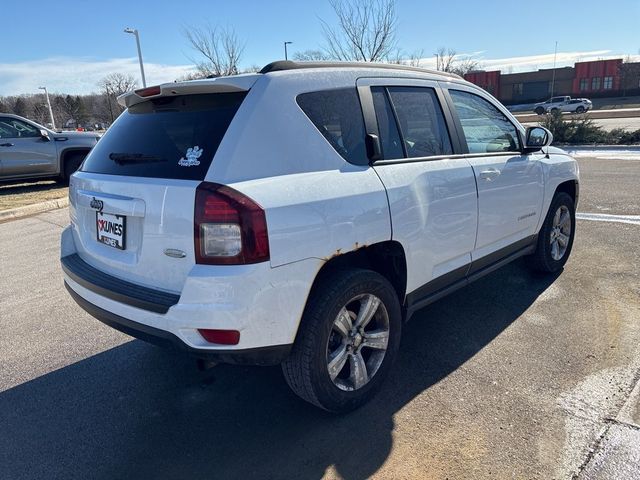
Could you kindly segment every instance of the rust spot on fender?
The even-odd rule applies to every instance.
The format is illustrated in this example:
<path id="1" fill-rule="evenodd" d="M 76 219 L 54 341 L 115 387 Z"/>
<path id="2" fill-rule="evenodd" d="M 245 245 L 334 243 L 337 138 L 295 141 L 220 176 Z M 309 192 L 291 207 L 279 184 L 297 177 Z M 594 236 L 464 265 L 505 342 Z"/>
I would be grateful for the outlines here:
<path id="1" fill-rule="evenodd" d="M 325 257 L 323 257 L 323 260 L 327 261 L 340 255 L 341 254 L 341 250 L 339 247 L 332 255 Z"/>
<path id="2" fill-rule="evenodd" d="M 336 257 L 342 254 L 342 249 L 338 248 L 334 253 L 328 256 L 324 257 L 322 257 L 322 260 L 327 261 Z M 366 244 L 359 244 L 359 242 L 355 242 L 354 249 L 350 251 L 355 251 L 359 249 L 363 248 L 367 246 Z M 344 252 L 347 253 L 349 252 Z"/>

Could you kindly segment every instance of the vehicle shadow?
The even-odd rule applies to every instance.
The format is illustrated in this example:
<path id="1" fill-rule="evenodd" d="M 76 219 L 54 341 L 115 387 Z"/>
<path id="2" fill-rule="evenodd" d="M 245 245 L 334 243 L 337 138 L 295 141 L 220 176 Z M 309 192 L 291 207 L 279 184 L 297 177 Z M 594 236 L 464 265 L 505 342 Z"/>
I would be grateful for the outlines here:
<path id="1" fill-rule="evenodd" d="M 194 369 L 194 361 L 134 340 L 0 393 L 0 478 L 156 478 L 208 479 L 213 478 L 321 478 L 329 467 L 347 479 L 367 479 L 383 465 L 393 446 L 394 415 L 417 396 L 463 365 L 517 319 L 557 277 L 531 275 L 518 261 L 420 311 L 405 328 L 400 356 L 383 391 L 369 404 L 346 416 L 333 416 L 298 400 L 288 389 L 278 368 L 219 366 L 203 373 Z"/>
<path id="2" fill-rule="evenodd" d="M 23 179 L 18 181 L 0 182 L 0 195 L 18 195 L 26 193 L 35 193 L 64 188 L 68 186 L 55 180 L 46 180 L 27 182 Z"/>

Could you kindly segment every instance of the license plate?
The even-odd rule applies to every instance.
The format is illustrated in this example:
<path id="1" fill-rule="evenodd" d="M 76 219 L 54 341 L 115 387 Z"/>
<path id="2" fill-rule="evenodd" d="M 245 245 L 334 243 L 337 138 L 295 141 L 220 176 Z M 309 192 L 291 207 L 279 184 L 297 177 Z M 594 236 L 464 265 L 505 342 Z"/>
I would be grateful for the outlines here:
<path id="1" fill-rule="evenodd" d="M 121 215 L 107 214 L 109 213 L 96 212 L 97 241 L 99 242 L 112 247 L 123 250 L 125 249 L 125 245 L 126 217 Z"/>

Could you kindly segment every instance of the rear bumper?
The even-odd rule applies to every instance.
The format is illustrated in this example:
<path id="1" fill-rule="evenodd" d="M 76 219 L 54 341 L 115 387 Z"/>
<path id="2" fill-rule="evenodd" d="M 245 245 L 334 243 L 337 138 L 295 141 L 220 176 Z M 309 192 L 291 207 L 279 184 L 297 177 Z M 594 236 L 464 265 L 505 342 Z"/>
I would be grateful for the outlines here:
<path id="1" fill-rule="evenodd" d="M 103 309 L 87 301 L 73 290 L 65 280 L 65 286 L 76 303 L 96 319 L 109 326 L 128 335 L 153 344 L 186 352 L 196 357 L 223 363 L 251 365 L 276 365 L 282 362 L 289 354 L 292 347 L 292 344 L 237 350 L 224 350 L 220 349 L 213 351 L 209 349 L 200 349 L 191 347 L 170 332 L 130 320 Z"/>
<path id="2" fill-rule="evenodd" d="M 78 254 L 73 254 L 61 258 L 62 269 L 71 279 L 91 291 L 116 301 L 142 309 L 163 314 L 179 302 L 181 296 L 156 290 L 125 281 L 104 273 L 83 261 Z"/>
<path id="3" fill-rule="evenodd" d="M 264 365 L 278 363 L 286 356 L 294 341 L 311 286 L 322 261 L 317 259 L 309 259 L 275 267 L 266 262 L 251 265 L 225 266 L 193 265 L 183 284 L 180 292 L 165 292 L 132 282 L 125 274 L 116 277 L 117 267 L 98 268 L 90 263 L 90 254 L 76 250 L 72 226 L 63 231 L 61 240 L 62 266 L 66 286 L 78 304 L 97 319 L 123 332 L 150 342 L 173 347 L 220 362 Z M 235 330 L 241 332 L 238 345 L 224 345 L 207 342 L 198 331 L 201 329 Z"/>

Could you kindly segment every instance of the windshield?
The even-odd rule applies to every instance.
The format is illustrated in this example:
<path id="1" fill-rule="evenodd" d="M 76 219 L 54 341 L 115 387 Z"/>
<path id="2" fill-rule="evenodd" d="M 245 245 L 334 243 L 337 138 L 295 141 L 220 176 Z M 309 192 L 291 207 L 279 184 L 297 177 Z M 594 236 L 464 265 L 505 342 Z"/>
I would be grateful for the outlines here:
<path id="1" fill-rule="evenodd" d="M 99 141 L 83 164 L 82 171 L 96 173 L 131 176 L 193 180 L 204 179 L 217 149 L 227 129 L 247 93 L 243 92 L 176 96 L 158 98 L 134 105 L 122 114 Z"/>

